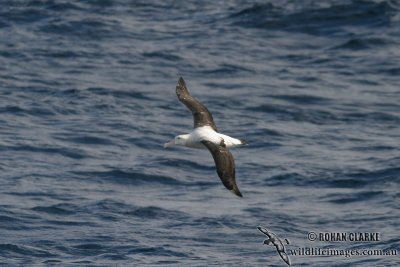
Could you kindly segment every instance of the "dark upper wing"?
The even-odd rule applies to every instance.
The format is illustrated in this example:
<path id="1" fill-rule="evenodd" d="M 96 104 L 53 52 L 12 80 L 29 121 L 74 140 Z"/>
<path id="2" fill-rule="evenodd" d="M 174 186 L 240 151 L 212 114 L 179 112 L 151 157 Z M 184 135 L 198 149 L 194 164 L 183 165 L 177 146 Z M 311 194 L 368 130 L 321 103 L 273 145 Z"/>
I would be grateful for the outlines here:
<path id="1" fill-rule="evenodd" d="M 289 258 L 286 252 L 282 251 L 278 251 L 278 253 L 284 262 L 288 264 L 290 267 L 291 265 L 291 263 Z"/>
<path id="2" fill-rule="evenodd" d="M 180 77 L 177 84 L 176 89 L 176 93 L 180 101 L 187 106 L 192 113 L 194 121 L 194 128 L 205 126 L 210 126 L 216 131 L 218 131 L 213 119 L 212 115 L 204 105 L 191 96 L 182 77 Z"/>
<path id="3" fill-rule="evenodd" d="M 269 238 L 274 237 L 271 235 L 271 231 L 270 233 L 266 228 L 262 227 L 257 227 L 259 231 L 260 231 L 264 234 L 268 236 Z"/>
<path id="4" fill-rule="evenodd" d="M 236 195 L 242 198 L 242 195 L 236 183 L 235 178 L 235 166 L 234 159 L 232 155 L 226 147 L 224 141 L 221 141 L 220 146 L 206 140 L 201 141 L 208 149 L 211 153 L 214 159 L 216 166 L 217 173 L 225 187 Z"/>

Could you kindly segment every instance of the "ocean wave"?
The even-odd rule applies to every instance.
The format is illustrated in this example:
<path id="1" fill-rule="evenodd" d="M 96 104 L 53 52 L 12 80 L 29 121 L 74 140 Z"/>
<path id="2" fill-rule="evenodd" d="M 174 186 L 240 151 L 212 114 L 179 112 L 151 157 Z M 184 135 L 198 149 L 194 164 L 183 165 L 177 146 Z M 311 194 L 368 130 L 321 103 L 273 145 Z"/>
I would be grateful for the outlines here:
<path id="1" fill-rule="evenodd" d="M 372 199 L 375 202 L 381 197 L 385 194 L 381 191 L 365 191 L 367 192 L 363 192 L 341 193 L 337 193 L 328 195 L 323 199 L 332 203 L 341 205 L 346 204 L 350 204 L 356 202 L 361 202 L 368 201 Z"/>
<path id="2" fill-rule="evenodd" d="M 100 178 L 108 181 L 112 183 L 117 183 L 129 185 L 143 184 L 149 184 L 156 183 L 170 185 L 180 185 L 184 183 L 174 178 L 162 175 L 152 174 L 142 172 L 121 170 L 122 169 L 114 169 L 112 170 L 103 171 L 95 172 L 74 172 L 74 173 L 94 178 Z"/>
<path id="3" fill-rule="evenodd" d="M 7 244 L 0 244 L 0 255 L 3 255 L 3 257 L 27 257 L 25 256 L 34 257 L 54 257 L 58 255 L 49 252 L 49 251 L 34 247 L 25 245 Z"/>
<path id="4" fill-rule="evenodd" d="M 49 206 L 37 206 L 32 208 L 33 211 L 42 212 L 50 214 L 63 215 L 70 215 L 75 214 L 78 208 L 76 205 L 72 205 L 67 203 L 62 203 L 58 204 Z"/>
<path id="5" fill-rule="evenodd" d="M 350 38 L 352 39 L 348 40 L 344 43 L 337 46 L 333 47 L 333 49 L 345 49 L 356 50 L 371 49 L 375 47 L 380 46 L 394 45 L 394 43 L 389 40 L 382 38 Z"/>
<path id="6" fill-rule="evenodd" d="M 328 7 L 311 9 L 307 9 L 291 13 L 284 9 L 283 7 L 274 5 L 270 3 L 264 4 L 257 4 L 231 15 L 234 25 L 241 26 L 267 29 L 270 30 L 279 30 L 297 32 L 301 32 L 314 35 L 338 34 L 343 32 L 343 28 L 348 27 L 363 27 L 368 24 L 371 27 L 382 27 L 386 25 L 390 22 L 391 12 L 391 6 L 386 2 L 362 1 L 352 1 L 347 4 L 332 4 Z"/>

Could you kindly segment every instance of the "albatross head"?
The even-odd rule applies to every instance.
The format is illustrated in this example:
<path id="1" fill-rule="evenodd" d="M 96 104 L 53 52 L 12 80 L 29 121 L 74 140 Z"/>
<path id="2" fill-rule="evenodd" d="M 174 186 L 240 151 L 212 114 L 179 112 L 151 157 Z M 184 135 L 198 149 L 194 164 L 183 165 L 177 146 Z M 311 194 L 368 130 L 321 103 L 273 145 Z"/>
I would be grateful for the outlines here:
<path id="1" fill-rule="evenodd" d="M 164 148 L 167 148 L 174 145 L 178 145 L 185 146 L 187 141 L 189 137 L 189 134 L 183 134 L 181 135 L 175 136 L 175 138 L 168 142 L 164 144 Z"/>

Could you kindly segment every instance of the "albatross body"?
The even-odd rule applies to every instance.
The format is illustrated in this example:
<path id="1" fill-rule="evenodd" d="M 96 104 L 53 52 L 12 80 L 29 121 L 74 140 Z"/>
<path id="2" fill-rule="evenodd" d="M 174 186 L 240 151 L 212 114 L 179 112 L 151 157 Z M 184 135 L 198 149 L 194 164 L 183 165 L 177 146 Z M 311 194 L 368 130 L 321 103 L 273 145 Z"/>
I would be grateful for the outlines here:
<path id="1" fill-rule="evenodd" d="M 191 133 L 179 135 L 167 143 L 164 144 L 164 148 L 166 148 L 174 145 L 178 145 L 202 149 L 207 148 L 211 153 L 215 161 L 217 173 L 225 187 L 236 195 L 242 197 L 242 195 L 236 183 L 235 176 L 235 166 L 234 159 L 228 148 L 239 146 L 246 144 L 246 141 L 238 139 L 219 133 L 213 119 L 212 115 L 204 105 L 191 96 L 182 77 L 181 76 L 176 87 L 176 93 L 179 99 L 192 113 L 194 121 L 194 129 Z"/>
<path id="2" fill-rule="evenodd" d="M 164 145 L 165 149 L 166 148 L 173 145 L 181 145 L 193 148 L 204 149 L 208 148 L 200 141 L 206 140 L 218 145 L 220 144 L 221 140 L 223 140 L 227 148 L 239 146 L 243 145 L 243 140 L 236 139 L 226 135 L 218 133 L 214 129 L 209 126 L 203 126 L 194 129 L 190 134 L 184 134 L 176 136 L 174 139 Z"/>

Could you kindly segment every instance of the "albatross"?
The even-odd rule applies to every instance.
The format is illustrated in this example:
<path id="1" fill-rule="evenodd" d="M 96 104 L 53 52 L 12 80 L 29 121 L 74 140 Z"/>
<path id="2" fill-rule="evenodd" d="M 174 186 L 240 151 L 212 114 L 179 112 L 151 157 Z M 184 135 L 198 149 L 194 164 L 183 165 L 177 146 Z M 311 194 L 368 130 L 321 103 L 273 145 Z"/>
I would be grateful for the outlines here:
<path id="1" fill-rule="evenodd" d="M 225 187 L 237 196 L 242 197 L 242 195 L 236 183 L 235 174 L 235 164 L 234 159 L 228 148 L 231 148 L 244 145 L 247 143 L 242 139 L 238 139 L 219 133 L 211 113 L 209 111 L 203 104 L 190 95 L 183 77 L 180 77 L 176 87 L 176 93 L 178 98 L 192 113 L 194 121 L 194 129 L 191 133 L 178 135 L 170 141 L 164 144 L 164 148 L 176 145 L 184 146 L 192 148 L 208 149 L 211 153 L 213 157 L 218 175 Z"/>

